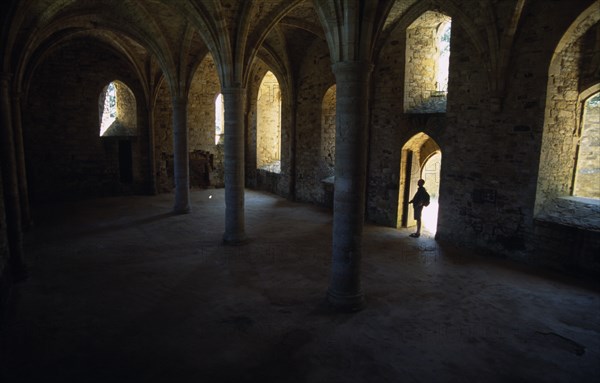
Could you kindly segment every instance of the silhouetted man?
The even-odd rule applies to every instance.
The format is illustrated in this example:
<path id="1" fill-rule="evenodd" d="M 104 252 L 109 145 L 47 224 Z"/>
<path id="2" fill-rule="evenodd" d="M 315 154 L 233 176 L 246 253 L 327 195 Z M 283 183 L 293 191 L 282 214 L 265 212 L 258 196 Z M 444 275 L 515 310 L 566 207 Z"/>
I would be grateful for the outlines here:
<path id="1" fill-rule="evenodd" d="M 414 196 L 412 200 L 409 201 L 409 205 L 412 202 L 414 211 L 414 218 L 417 224 L 417 228 L 416 232 L 410 235 L 410 237 L 418 238 L 420 236 L 421 226 L 421 219 L 422 211 L 424 206 L 428 206 L 430 202 L 430 197 L 424 186 L 425 181 L 423 179 L 419 179 L 417 185 L 418 183 L 418 189 Z"/>

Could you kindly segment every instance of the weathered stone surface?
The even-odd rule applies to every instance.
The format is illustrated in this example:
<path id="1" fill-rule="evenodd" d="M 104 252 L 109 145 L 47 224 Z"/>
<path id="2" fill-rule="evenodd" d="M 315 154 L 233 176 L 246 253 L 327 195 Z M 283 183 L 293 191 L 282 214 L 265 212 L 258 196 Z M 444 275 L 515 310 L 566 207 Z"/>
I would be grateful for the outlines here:
<path id="1" fill-rule="evenodd" d="M 138 192 L 145 190 L 148 180 L 148 134 L 143 92 L 139 82 L 125 62 L 111 51 L 92 41 L 84 41 L 70 44 L 53 51 L 37 69 L 31 81 L 31 88 L 24 99 L 26 112 L 23 116 L 23 127 L 27 159 L 30 194 L 33 201 L 43 201 Z M 137 123 L 140 128 L 137 137 L 100 137 L 100 119 L 98 105 L 104 87 L 117 78 L 132 90 L 137 102 Z M 130 141 L 132 149 L 131 156 L 133 179 L 132 183 L 123 183 L 120 179 L 119 142 L 122 138 Z"/>

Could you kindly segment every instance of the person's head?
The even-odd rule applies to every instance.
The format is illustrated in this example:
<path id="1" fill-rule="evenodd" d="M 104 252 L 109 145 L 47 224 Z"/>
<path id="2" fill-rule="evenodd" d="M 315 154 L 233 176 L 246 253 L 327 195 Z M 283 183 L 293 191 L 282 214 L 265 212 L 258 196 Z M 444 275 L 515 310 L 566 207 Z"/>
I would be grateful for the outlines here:
<path id="1" fill-rule="evenodd" d="M 426 183 L 425 182 L 423 179 L 419 179 L 417 184 L 419 185 L 417 186 L 422 186 Z"/>

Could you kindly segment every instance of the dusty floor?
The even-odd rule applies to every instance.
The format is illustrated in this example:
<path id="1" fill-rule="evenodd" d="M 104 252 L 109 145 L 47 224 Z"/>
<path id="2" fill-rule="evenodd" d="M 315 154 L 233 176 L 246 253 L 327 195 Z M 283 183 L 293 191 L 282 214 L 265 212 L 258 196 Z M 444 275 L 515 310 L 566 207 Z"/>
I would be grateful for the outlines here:
<path id="1" fill-rule="evenodd" d="M 172 195 L 99 199 L 48 208 L 38 212 L 35 229 L 26 236 L 26 249 L 32 263 L 31 278 L 13 292 L 14 312 L 6 317 L 1 332 L 0 382 L 330 382 L 594 382 L 600 379 L 600 290 L 597 285 L 532 271 L 525 267 L 439 245 L 429 235 L 413 240 L 407 231 L 367 225 L 364 238 L 363 283 L 367 299 L 367 309 L 350 315 L 330 312 L 322 301 L 327 288 L 330 257 L 331 215 L 329 211 L 249 190 L 246 199 L 246 221 L 251 243 L 238 247 L 221 246 L 224 216 L 224 190 L 193 191 L 193 211 L 190 215 L 171 215 Z"/>

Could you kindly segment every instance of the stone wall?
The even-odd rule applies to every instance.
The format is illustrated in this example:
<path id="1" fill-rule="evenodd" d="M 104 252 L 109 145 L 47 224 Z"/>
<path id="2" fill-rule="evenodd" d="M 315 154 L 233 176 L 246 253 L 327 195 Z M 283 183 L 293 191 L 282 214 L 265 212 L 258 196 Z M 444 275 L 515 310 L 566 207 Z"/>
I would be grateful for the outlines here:
<path id="1" fill-rule="evenodd" d="M 560 69 L 552 71 L 548 87 L 548 94 L 546 106 L 545 127 L 543 138 L 537 202 L 538 208 L 542 206 L 545 202 L 559 196 L 571 195 L 578 139 L 581 110 L 579 103 L 579 59 L 581 51 L 581 43 L 576 43 L 566 50 L 556 59 L 560 61 Z"/>
<path id="2" fill-rule="evenodd" d="M 319 170 L 322 174 L 323 179 L 334 175 L 335 167 L 335 151 L 336 121 L 336 86 L 334 85 L 328 89 L 322 101 L 321 132 L 321 165 Z"/>
<path id="3" fill-rule="evenodd" d="M 192 152 L 198 150 L 206 152 L 213 156 L 213 167 L 211 170 L 210 178 L 211 186 L 218 187 L 223 187 L 224 183 L 224 153 L 222 143 L 215 144 L 216 99 L 221 90 L 220 83 L 213 56 L 209 54 L 203 60 L 199 66 L 193 78 L 188 99 L 189 150 Z"/>
<path id="4" fill-rule="evenodd" d="M 39 201 L 144 192 L 149 182 L 148 138 L 146 133 L 134 137 L 120 138 L 99 136 L 100 129 L 98 101 L 105 85 L 115 80 L 121 81 L 134 91 L 137 101 L 137 120 L 139 126 L 147 127 L 143 92 L 130 66 L 113 52 L 94 40 L 85 40 L 64 45 L 53 51 L 36 70 L 25 98 L 23 125 L 31 201 Z M 133 183 L 121 183 L 119 171 L 119 142 L 122 138 L 132 142 Z M 146 128 L 140 128 L 141 132 L 146 132 Z"/>
<path id="5" fill-rule="evenodd" d="M 198 66 L 192 80 L 188 97 L 188 141 L 190 153 L 201 151 L 212 157 L 213 161 L 210 167 L 210 186 L 217 187 L 223 187 L 224 178 L 223 171 L 223 161 L 224 157 L 223 144 L 215 144 L 215 102 L 220 90 L 220 84 L 214 61 L 211 55 L 207 55 Z M 157 187 L 159 192 L 170 192 L 174 189 L 173 172 L 173 131 L 172 98 L 166 82 L 163 81 L 158 91 L 157 101 L 154 109 L 155 127 L 155 158 L 157 177 Z M 192 178 L 190 183 L 192 187 L 205 187 L 203 183 L 198 182 Z M 194 169 L 190 168 L 190 174 L 194 174 Z"/>
<path id="6" fill-rule="evenodd" d="M 158 192 L 171 192 L 175 186 L 173 176 L 174 176 L 173 159 L 173 119 L 172 98 L 167 83 L 163 80 L 157 92 L 156 103 L 153 110 L 154 124 L 154 148 L 155 154 L 154 158 L 156 170 L 156 182 Z"/>
<path id="7" fill-rule="evenodd" d="M 572 50 L 561 62 L 561 75 L 548 77 L 548 68 L 552 54 L 563 34 L 588 3 L 579 1 L 568 4 L 564 2 L 549 2 L 545 7 L 527 8 L 511 51 L 510 65 L 499 81 L 504 81 L 504 90 L 500 109 L 495 109 L 493 78 L 486 70 L 486 57 L 480 54 L 470 40 L 469 35 L 453 21 L 452 46 L 447 118 L 448 123 L 444 137 L 442 176 L 440 195 L 439 238 L 519 259 L 527 259 L 535 248 L 534 211 L 536 191 L 545 197 L 569 193 L 569 179 L 572 175 L 577 112 L 576 100 L 577 70 L 572 64 L 576 56 Z M 545 133 L 544 123 L 546 88 L 550 94 Z M 478 20 L 474 8 L 467 8 L 471 20 Z"/>
<path id="8" fill-rule="evenodd" d="M 335 78 L 332 72 L 328 48 L 326 42 L 317 38 L 307 50 L 298 75 L 297 86 L 298 91 L 296 111 L 296 162 L 297 166 L 296 175 L 296 196 L 298 200 L 322 205 L 326 204 L 326 185 L 321 181 L 328 175 L 318 171 L 322 166 L 322 156 L 321 152 L 322 142 L 321 132 L 322 110 L 324 96 L 335 82 Z"/>
<path id="9" fill-rule="evenodd" d="M 564 197 L 555 199 L 546 203 L 542 211 L 537 214 L 535 221 L 535 244 L 536 250 L 531 256 L 529 262 L 562 271 L 573 272 L 594 275 L 600 275 L 600 202 L 576 197 Z"/>
<path id="10" fill-rule="evenodd" d="M 408 72 L 405 67 L 410 58 L 405 55 L 410 51 L 407 47 L 407 31 L 400 25 L 384 42 L 376 61 L 372 76 L 371 111 L 367 194 L 367 218 L 375 223 L 395 227 L 400 225 L 403 213 L 409 217 L 408 224 L 412 225 L 411 210 L 406 204 L 416 189 L 416 182 L 420 175 L 420 166 L 429 153 L 421 153 L 421 147 L 425 141 L 421 141 L 413 150 L 416 156 L 413 160 L 423 159 L 410 171 L 418 173 L 407 176 L 405 173 L 407 157 L 405 151 L 403 156 L 403 147 L 413 139 L 424 134 L 433 139 L 441 148 L 443 154 L 445 145 L 443 139 L 446 121 L 443 114 L 421 113 L 404 113 L 405 97 L 408 93 L 407 87 L 414 86 L 405 78 Z M 430 39 L 422 43 L 430 47 L 435 36 L 431 27 Z M 405 193 L 405 182 L 415 185 Z"/>

